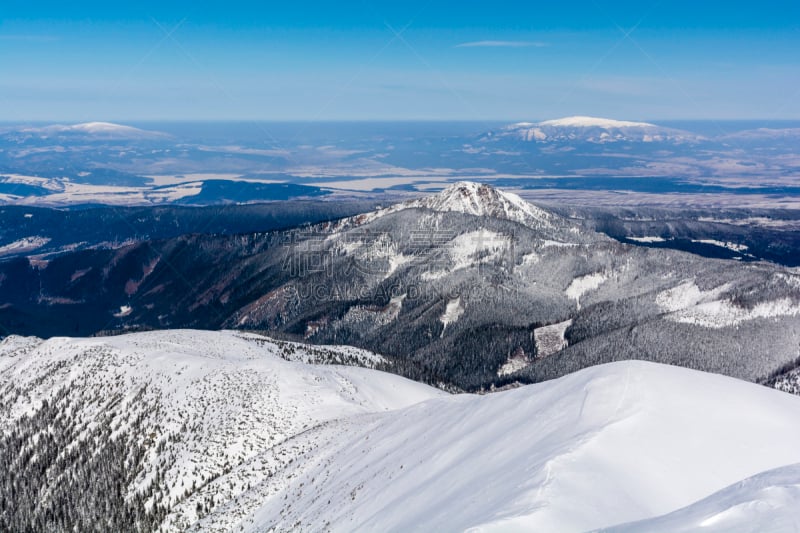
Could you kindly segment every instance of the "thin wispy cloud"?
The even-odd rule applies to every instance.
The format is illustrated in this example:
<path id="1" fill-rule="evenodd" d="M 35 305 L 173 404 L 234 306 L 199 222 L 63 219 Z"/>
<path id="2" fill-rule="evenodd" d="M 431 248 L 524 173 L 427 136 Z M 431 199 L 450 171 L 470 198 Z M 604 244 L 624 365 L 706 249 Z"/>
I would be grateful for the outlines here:
<path id="1" fill-rule="evenodd" d="M 531 47 L 540 48 L 549 46 L 549 43 L 538 41 L 519 41 L 497 40 L 483 40 L 481 41 L 477 41 L 461 43 L 455 46 L 457 48 L 520 48 Z"/>

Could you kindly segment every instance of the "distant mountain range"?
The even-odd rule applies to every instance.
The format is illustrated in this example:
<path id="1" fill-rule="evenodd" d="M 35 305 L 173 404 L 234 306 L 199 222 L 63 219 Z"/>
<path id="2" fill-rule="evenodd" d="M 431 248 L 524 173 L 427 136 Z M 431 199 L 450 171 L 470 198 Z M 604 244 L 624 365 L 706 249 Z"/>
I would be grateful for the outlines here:
<path id="1" fill-rule="evenodd" d="M 456 183 L 440 194 L 337 220 L 288 230 L 236 235 L 186 235 L 167 239 L 136 242 L 113 249 L 80 250 L 49 257 L 19 257 L 0 263 L 0 321 L 9 333 L 42 335 L 89 334 L 107 330 L 189 327 L 263 330 L 311 343 L 356 345 L 386 355 L 400 374 L 444 387 L 470 390 L 546 380 L 595 364 L 624 359 L 643 359 L 717 372 L 753 381 L 767 381 L 797 365 L 800 324 L 800 274 L 773 264 L 709 259 L 678 251 L 626 245 L 487 185 Z"/>
<path id="2" fill-rule="evenodd" d="M 579 116 L 507 125 L 479 124 L 370 123 L 314 124 L 145 124 L 140 127 L 101 122 L 66 125 L 0 125 L 0 205 L 28 205 L 56 207 L 237 204 L 321 196 L 400 199 L 405 195 L 433 190 L 467 179 L 508 187 L 507 180 L 516 179 L 515 188 L 539 190 L 570 190 L 644 193 L 651 204 L 655 194 L 691 194 L 693 200 L 716 206 L 720 196 L 757 197 L 762 207 L 769 197 L 793 205 L 800 192 L 795 178 L 800 168 L 797 157 L 798 125 L 761 123 L 665 125 Z"/>
<path id="3" fill-rule="evenodd" d="M 510 136 L 528 141 L 554 142 L 585 141 L 599 143 L 622 142 L 690 142 L 733 139 L 773 139 L 800 136 L 800 128 L 794 127 L 784 128 L 764 127 L 740 130 L 733 133 L 725 133 L 721 127 L 717 135 L 702 135 L 682 129 L 662 126 L 654 123 L 585 116 L 572 116 L 535 122 L 520 122 L 507 125 L 484 133 L 485 137 Z M 37 138 L 50 140 L 60 137 L 82 137 L 100 140 L 116 138 L 134 140 L 141 139 L 166 140 L 175 137 L 170 133 L 108 122 L 88 122 L 73 124 L 31 125 L 0 127 L 0 136 L 24 142 L 20 135 L 27 135 L 32 141 Z"/>

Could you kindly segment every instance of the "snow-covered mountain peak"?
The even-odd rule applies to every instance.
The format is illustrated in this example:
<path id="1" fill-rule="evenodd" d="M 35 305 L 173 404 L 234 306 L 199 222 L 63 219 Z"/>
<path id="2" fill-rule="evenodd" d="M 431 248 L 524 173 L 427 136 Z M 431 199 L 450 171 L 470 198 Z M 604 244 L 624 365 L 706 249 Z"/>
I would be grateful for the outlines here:
<path id="1" fill-rule="evenodd" d="M 550 222 L 552 215 L 541 209 L 530 204 L 515 194 L 501 191 L 485 184 L 463 181 L 450 185 L 438 194 L 409 202 L 404 205 L 411 207 L 418 207 L 445 212 L 459 212 L 479 216 L 487 216 L 506 219 L 526 224 L 533 222 L 537 225 Z"/>
<path id="2" fill-rule="evenodd" d="M 592 241 L 604 238 L 597 234 L 586 230 L 564 218 L 532 204 L 515 194 L 497 189 L 487 184 L 465 181 L 459 181 L 451 184 L 436 194 L 410 200 L 371 212 L 347 218 L 333 225 L 327 224 L 323 226 L 326 232 L 340 231 L 370 223 L 387 216 L 411 209 L 423 209 L 441 213 L 462 213 L 468 215 L 506 220 L 521 224 L 537 231 L 540 238 L 560 241 L 581 242 Z"/>
<path id="3" fill-rule="evenodd" d="M 418 208 L 441 212 L 455 212 L 478 216 L 485 216 L 513 221 L 537 229 L 552 228 L 556 216 L 527 202 L 515 194 L 498 190 L 490 185 L 466 181 L 461 181 L 450 185 L 437 194 L 400 203 L 385 209 L 380 210 L 366 216 L 356 217 L 365 222 L 401 210 Z"/>
<path id="4" fill-rule="evenodd" d="M 644 122 L 625 121 L 587 116 L 573 116 L 559 119 L 548 120 L 539 123 L 540 126 L 567 127 L 576 127 L 587 128 L 591 127 L 608 128 L 635 128 L 658 127 L 653 124 Z"/>
<path id="5" fill-rule="evenodd" d="M 67 127 L 71 130 L 76 131 L 81 131 L 89 133 L 95 133 L 122 132 L 126 133 L 135 132 L 142 132 L 143 130 L 129 126 L 106 122 L 97 121 L 95 122 L 90 122 L 77 124 Z"/>
<path id="6" fill-rule="evenodd" d="M 163 133 L 120 124 L 98 121 L 89 122 L 69 125 L 58 124 L 33 128 L 28 128 L 22 131 L 33 133 L 37 133 L 43 135 L 52 135 L 65 134 L 107 137 L 132 138 L 165 137 Z"/>
<path id="7" fill-rule="evenodd" d="M 533 123 L 529 122 L 515 123 L 489 135 L 488 138 L 514 137 L 525 141 L 544 142 L 589 142 L 593 143 L 626 142 L 687 142 L 700 140 L 703 138 L 690 132 L 660 126 L 650 123 L 618 120 L 584 116 L 573 116 Z"/>

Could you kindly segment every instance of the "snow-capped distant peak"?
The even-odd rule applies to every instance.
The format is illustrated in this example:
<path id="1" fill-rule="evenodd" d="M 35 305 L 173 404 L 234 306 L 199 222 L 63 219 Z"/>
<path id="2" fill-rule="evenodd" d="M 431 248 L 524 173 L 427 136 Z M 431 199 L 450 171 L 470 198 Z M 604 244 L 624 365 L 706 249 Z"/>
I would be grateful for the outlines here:
<path id="1" fill-rule="evenodd" d="M 574 116 L 558 119 L 549 120 L 538 123 L 541 126 L 568 127 L 572 127 L 587 128 L 591 127 L 608 128 L 639 128 L 658 127 L 653 124 L 642 122 L 625 121 L 585 116 Z"/>
<path id="2" fill-rule="evenodd" d="M 33 133 L 38 133 L 44 135 L 67 134 L 79 134 L 101 136 L 126 137 L 134 138 L 141 137 L 163 137 L 165 134 L 155 131 L 145 130 L 130 126 L 106 122 L 95 121 L 70 125 L 65 125 L 59 124 L 41 127 L 32 128 L 28 128 L 22 131 Z"/>
<path id="3" fill-rule="evenodd" d="M 144 131 L 134 127 L 117 124 L 106 122 L 87 122 L 66 127 L 69 129 L 75 131 L 82 131 L 91 133 L 124 132 L 139 132 Z"/>
<path id="4" fill-rule="evenodd" d="M 520 122 L 507 126 L 499 131 L 490 133 L 487 138 L 505 137 L 512 136 L 526 141 L 543 142 L 571 142 L 580 141 L 594 143 L 604 143 L 624 141 L 631 142 L 677 142 L 697 141 L 703 138 L 690 132 L 660 126 L 650 123 L 618 120 L 584 116 L 573 116 L 564 118 L 535 122 Z"/>

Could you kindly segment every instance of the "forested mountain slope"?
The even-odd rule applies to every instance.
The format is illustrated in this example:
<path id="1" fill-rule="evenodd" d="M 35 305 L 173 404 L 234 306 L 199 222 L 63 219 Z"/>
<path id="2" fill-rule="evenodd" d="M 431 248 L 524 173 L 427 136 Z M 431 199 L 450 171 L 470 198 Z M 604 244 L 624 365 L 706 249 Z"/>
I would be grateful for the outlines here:
<path id="1" fill-rule="evenodd" d="M 312 343 L 354 345 L 382 353 L 396 362 L 393 371 L 431 383 L 445 383 L 468 390 L 553 378 L 593 364 L 625 359 L 644 359 L 722 373 L 750 380 L 767 380 L 800 358 L 800 276 L 796 271 L 768 263 L 747 263 L 710 259 L 683 252 L 626 245 L 490 186 L 459 182 L 438 195 L 339 220 L 293 230 L 231 236 L 195 235 L 137 243 L 114 250 L 85 250 L 42 261 L 25 258 L 0 263 L 0 322 L 8 333 L 47 335 L 180 327 L 264 330 Z"/>
<path id="2" fill-rule="evenodd" d="M 334 365 L 313 365 L 302 361 L 374 366 L 383 360 L 379 355 L 348 347 L 309 347 L 241 333 L 177 330 L 92 339 L 8 337 L 0 346 L 0 531 L 152 531 L 164 523 L 167 530 L 182 531 L 222 503 L 226 503 L 285 468 L 304 450 L 292 440 L 306 431 L 340 418 L 394 409 L 444 394 L 435 389 L 375 370 Z"/>

